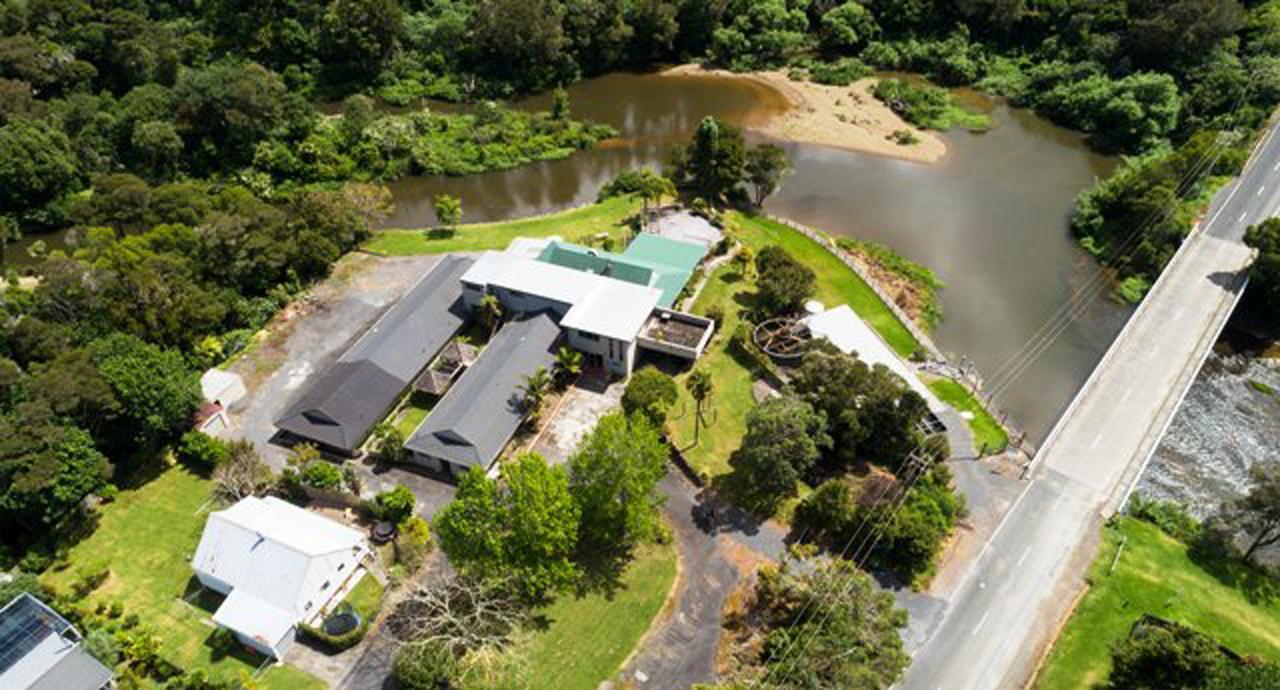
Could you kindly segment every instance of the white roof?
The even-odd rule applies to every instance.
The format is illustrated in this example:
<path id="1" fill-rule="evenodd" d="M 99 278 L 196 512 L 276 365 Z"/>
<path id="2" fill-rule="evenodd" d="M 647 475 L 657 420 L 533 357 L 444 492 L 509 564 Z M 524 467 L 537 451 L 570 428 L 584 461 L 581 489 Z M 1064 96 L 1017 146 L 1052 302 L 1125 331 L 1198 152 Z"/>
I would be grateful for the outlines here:
<path id="1" fill-rule="evenodd" d="M 507 253 L 487 252 L 462 277 L 463 282 L 499 287 L 541 297 L 570 306 L 560 325 L 628 342 L 634 340 L 649 316 L 657 306 L 662 294 L 661 290 Z"/>
<path id="2" fill-rule="evenodd" d="M 899 376 L 916 392 L 929 401 L 931 409 L 935 407 L 935 398 L 910 367 L 847 305 L 842 305 L 805 318 L 803 322 L 814 335 L 825 338 L 846 354 L 854 354 L 869 366 L 882 364 Z"/>
<path id="3" fill-rule="evenodd" d="M 563 240 L 557 235 L 551 236 L 538 238 L 520 237 L 514 238 L 503 252 L 508 255 L 531 259 L 537 259 L 552 242 L 559 242 Z"/>
<path id="4" fill-rule="evenodd" d="M 193 561 L 193 567 L 199 572 L 229 584 L 234 590 L 293 614 L 291 623 L 306 617 L 308 596 L 321 589 L 321 583 L 334 577 L 329 571 L 329 561 L 325 556 L 364 548 L 364 536 L 357 531 L 274 497 L 247 497 L 227 509 L 212 513 L 207 522 Z M 227 612 L 223 617 L 237 615 Z"/>
<path id="5" fill-rule="evenodd" d="M 561 322 L 562 326 L 590 332 L 618 340 L 630 342 L 634 340 L 661 299 L 662 291 L 657 288 L 642 286 L 599 276 L 596 285 L 570 309 Z"/>
<path id="6" fill-rule="evenodd" d="M 293 613 L 258 597 L 242 588 L 235 588 L 224 600 L 213 616 L 214 622 L 260 642 L 273 650 L 296 623 L 298 619 Z"/>
<path id="7" fill-rule="evenodd" d="M 500 287 L 510 290 L 538 296 L 568 305 L 572 305 L 592 288 L 599 277 L 589 273 L 511 254 L 496 252 L 486 252 L 463 274 L 461 281 L 468 283 Z"/>
<path id="8" fill-rule="evenodd" d="M 219 369 L 209 369 L 202 375 L 200 380 L 203 398 L 210 402 L 219 402 L 227 407 L 245 395 L 245 387 L 242 379 L 239 375 Z"/>

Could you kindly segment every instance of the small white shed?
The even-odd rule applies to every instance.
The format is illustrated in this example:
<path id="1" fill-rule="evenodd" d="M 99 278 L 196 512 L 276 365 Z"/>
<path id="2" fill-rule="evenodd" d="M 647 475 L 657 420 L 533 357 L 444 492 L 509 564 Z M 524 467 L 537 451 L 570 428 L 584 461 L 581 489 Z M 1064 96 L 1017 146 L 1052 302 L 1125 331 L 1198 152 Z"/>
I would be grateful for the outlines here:
<path id="1" fill-rule="evenodd" d="M 217 368 L 208 370 L 202 375 L 200 380 L 203 398 L 207 402 L 219 404 L 225 409 L 246 395 L 246 390 L 243 380 L 239 375 Z"/>

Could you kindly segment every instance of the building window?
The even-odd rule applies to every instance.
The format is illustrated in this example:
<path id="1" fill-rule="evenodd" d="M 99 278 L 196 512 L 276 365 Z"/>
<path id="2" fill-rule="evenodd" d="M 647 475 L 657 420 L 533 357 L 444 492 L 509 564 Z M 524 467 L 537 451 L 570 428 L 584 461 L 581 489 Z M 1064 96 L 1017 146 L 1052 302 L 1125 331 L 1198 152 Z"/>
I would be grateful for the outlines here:
<path id="1" fill-rule="evenodd" d="M 508 289 L 507 291 L 510 296 L 514 298 L 520 298 L 525 296 L 525 293 L 516 290 Z"/>
<path id="2" fill-rule="evenodd" d="M 579 336 L 585 340 L 590 341 L 600 341 L 600 336 L 596 334 L 584 331 L 579 330 L 578 332 Z"/>

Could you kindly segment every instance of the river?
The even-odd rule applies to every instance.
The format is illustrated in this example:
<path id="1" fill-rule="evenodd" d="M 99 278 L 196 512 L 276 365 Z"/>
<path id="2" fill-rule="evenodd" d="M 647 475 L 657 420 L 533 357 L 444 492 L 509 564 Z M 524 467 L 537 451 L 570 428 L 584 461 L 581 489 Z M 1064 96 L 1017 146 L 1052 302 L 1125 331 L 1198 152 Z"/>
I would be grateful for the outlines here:
<path id="1" fill-rule="evenodd" d="M 1074 195 L 1114 167 L 1114 160 L 1089 152 L 1079 135 L 1059 128 L 1026 111 L 1012 109 L 970 92 L 961 94 L 970 104 L 989 110 L 996 127 L 985 133 L 951 132 L 946 136 L 950 153 L 937 165 L 919 164 L 810 145 L 785 143 L 796 168 L 766 205 L 767 210 L 825 230 L 881 242 L 933 269 L 948 286 L 940 295 L 945 316 L 934 338 L 944 351 L 969 358 L 987 376 L 997 372 L 1058 309 L 1071 291 L 1096 277 L 1098 269 L 1068 235 L 1067 219 Z M 771 89 L 751 82 L 699 75 L 671 76 L 614 74 L 581 82 L 570 88 L 574 116 L 610 123 L 621 131 L 620 141 L 562 160 L 463 178 L 411 178 L 392 184 L 397 208 L 387 227 L 419 227 L 432 223 L 431 198 L 442 191 L 461 197 L 466 221 L 478 222 L 546 212 L 592 201 L 600 186 L 622 170 L 641 165 L 660 167 L 675 143 L 686 141 L 702 117 L 712 114 L 749 128 L 788 107 L 785 99 Z M 1034 443 L 1043 437 L 1114 337 L 1129 311 L 1104 297 L 1092 301 L 1086 311 L 997 398 Z M 544 95 L 518 104 L 544 109 L 550 101 Z"/>
<path id="2" fill-rule="evenodd" d="M 947 352 L 970 359 L 984 375 L 992 376 L 1057 312 L 1070 292 L 1098 277 L 1098 268 L 1070 239 L 1066 222 L 1074 195 L 1114 167 L 1114 160 L 1091 153 L 1077 134 L 1058 128 L 1025 111 L 1015 110 L 972 93 L 960 94 L 972 104 L 989 110 L 995 126 L 987 133 L 948 132 L 949 154 L 937 165 L 918 164 L 810 145 L 785 143 L 796 168 L 766 205 L 767 210 L 825 230 L 880 242 L 933 269 L 948 286 L 941 294 L 944 317 L 934 339 Z M 455 178 L 423 177 L 402 179 L 391 185 L 397 207 L 386 227 L 422 227 L 433 222 L 432 197 L 443 192 L 461 197 L 465 221 L 478 222 L 538 214 L 590 202 L 603 184 L 622 170 L 644 165 L 660 167 L 674 144 L 687 140 L 701 118 L 712 114 L 748 128 L 788 108 L 786 99 L 771 88 L 753 82 L 702 75 L 667 76 L 618 73 L 579 82 L 569 89 L 574 117 L 609 123 L 620 130 L 620 138 L 563 160 L 533 164 L 506 171 Z M 1118 331 L 1129 311 L 1104 297 L 1094 300 L 1049 349 L 996 397 L 1035 443 L 1042 439 Z M 517 107 L 546 109 L 548 94 L 517 102 Z M 11 248 L 10 256 L 20 261 L 32 237 Z M 53 247 L 55 236 L 43 237 Z"/>
<path id="3" fill-rule="evenodd" d="M 1139 483 L 1137 490 L 1147 497 L 1177 501 L 1201 519 L 1209 516 L 1225 503 L 1247 492 L 1249 486 L 1248 469 L 1257 462 L 1280 461 L 1280 383 L 1280 362 L 1239 354 L 1212 354 L 1199 373 Z"/>

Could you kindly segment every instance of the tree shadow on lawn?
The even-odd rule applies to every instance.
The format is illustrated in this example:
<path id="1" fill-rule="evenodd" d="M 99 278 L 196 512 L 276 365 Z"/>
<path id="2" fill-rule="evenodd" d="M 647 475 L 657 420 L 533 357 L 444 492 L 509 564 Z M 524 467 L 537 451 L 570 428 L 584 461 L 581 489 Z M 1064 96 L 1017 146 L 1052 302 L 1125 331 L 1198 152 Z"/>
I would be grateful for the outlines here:
<path id="1" fill-rule="evenodd" d="M 574 586 L 574 596 L 581 597 L 593 594 L 599 594 L 610 600 L 623 589 L 622 575 L 634 556 L 634 549 L 627 547 L 596 547 L 585 549 L 579 553 L 576 560 L 582 575 Z"/>
<path id="2" fill-rule="evenodd" d="M 1242 562 L 1232 555 L 1227 555 L 1203 538 L 1199 541 L 1188 546 L 1187 554 L 1189 559 L 1202 570 L 1212 576 L 1225 586 L 1240 591 L 1249 603 L 1258 606 L 1267 606 L 1280 601 L 1280 578 L 1257 567 Z"/>

